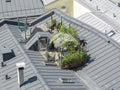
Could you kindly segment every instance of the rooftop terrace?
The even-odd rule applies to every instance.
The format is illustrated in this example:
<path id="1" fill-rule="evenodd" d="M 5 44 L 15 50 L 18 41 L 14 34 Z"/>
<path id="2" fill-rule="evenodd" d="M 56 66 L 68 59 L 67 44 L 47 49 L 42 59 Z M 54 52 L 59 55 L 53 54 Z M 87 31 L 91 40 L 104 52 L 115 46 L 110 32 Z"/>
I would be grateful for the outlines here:
<path id="1" fill-rule="evenodd" d="M 31 85 L 27 84 L 21 88 L 27 89 L 25 90 L 29 89 L 33 90 L 32 88 L 37 89 L 39 90 L 40 88 L 49 90 L 50 89 L 55 90 L 59 90 L 63 89 L 64 90 L 68 89 L 68 90 L 72 89 L 77 90 L 81 90 L 79 89 L 85 90 L 85 86 L 84 85 L 81 81 L 82 80 L 88 88 L 88 90 L 110 90 L 114 89 L 115 90 L 119 90 L 120 88 L 120 79 L 119 75 L 120 67 L 119 69 L 120 63 L 120 53 L 119 43 L 95 29 L 84 23 L 68 16 L 58 10 L 55 9 L 51 11 L 46 13 L 35 20 L 29 23 L 29 27 L 33 27 L 39 24 L 47 24 L 45 23 L 51 21 L 51 18 L 55 18 L 58 22 L 62 22 L 63 23 L 67 26 L 69 27 L 70 26 L 76 29 L 79 36 L 81 36 L 86 40 L 88 52 L 86 53 L 89 55 L 87 64 L 83 67 L 79 68 L 75 71 L 67 70 L 62 70 L 59 68 L 55 66 L 46 66 L 43 57 L 36 52 L 27 50 L 25 46 L 26 43 L 20 41 L 23 40 L 24 42 L 24 40 L 20 34 L 21 34 L 18 29 L 18 31 L 16 30 L 18 27 L 18 23 L 13 21 L 2 21 L 0 24 L 1 28 L 0 32 L 1 38 L 0 42 L 4 45 L 6 45 L 15 50 L 17 56 L 19 56 L 17 59 L 6 62 L 7 66 L 6 67 L 1 69 L 1 73 L 4 69 L 5 70 L 7 71 L 2 74 L 10 73 L 11 77 L 15 77 L 16 74 L 10 71 L 15 71 L 14 68 L 14 64 L 19 61 L 23 60 L 27 63 L 28 62 L 30 66 L 30 68 L 25 67 L 27 68 L 25 70 L 30 69 L 30 72 L 36 72 L 29 75 L 29 71 L 25 74 L 27 79 L 33 76 L 37 76 L 38 80 L 33 83 L 30 83 Z M 15 83 L 13 84 L 9 84 L 4 79 L 4 75 L 1 74 L 0 82 L 4 83 L 0 86 L 3 88 L 9 88 L 16 84 L 17 86 L 16 79 L 13 80 L 12 78 L 8 81 L 13 82 Z M 74 77 L 75 83 L 69 84 L 64 84 L 58 81 L 59 76 L 60 77 Z M 13 88 L 15 89 L 18 87 L 14 86 Z M 8 87 L 4 87 L 6 84 L 7 86 Z M 31 88 L 32 84 L 34 86 Z M 8 64 L 8 63 L 12 63 L 13 64 Z M 37 84 L 34 85 L 36 82 Z M 23 55 L 24 57 L 21 56 Z"/>
<path id="2" fill-rule="evenodd" d="M 88 55 L 90 55 L 89 59 L 90 63 L 88 61 L 88 64 L 84 67 L 81 69 L 83 70 L 79 69 L 78 68 L 77 72 L 76 72 L 79 77 L 83 77 L 83 78 L 87 85 L 91 83 L 93 84 L 89 87 L 93 88 L 90 90 L 96 90 L 96 88 L 102 90 L 110 90 L 115 89 L 113 90 L 118 90 L 120 89 L 119 80 L 120 82 L 119 75 L 119 71 L 120 69 L 118 68 L 120 64 L 119 61 L 120 60 L 119 55 L 120 57 L 119 50 L 120 52 L 119 44 L 114 40 L 100 32 L 94 28 L 91 27 L 87 25 L 86 24 L 71 18 L 63 14 L 63 13 L 56 10 L 49 12 L 32 22 L 31 23 L 32 26 L 39 24 L 44 24 L 52 19 L 51 18 L 51 17 L 57 19 L 58 22 L 62 22 L 61 21 L 67 26 L 71 26 L 77 29 L 78 30 L 78 34 L 79 36 L 83 36 L 87 43 L 88 43 L 87 46 L 89 53 L 88 51 Z"/>

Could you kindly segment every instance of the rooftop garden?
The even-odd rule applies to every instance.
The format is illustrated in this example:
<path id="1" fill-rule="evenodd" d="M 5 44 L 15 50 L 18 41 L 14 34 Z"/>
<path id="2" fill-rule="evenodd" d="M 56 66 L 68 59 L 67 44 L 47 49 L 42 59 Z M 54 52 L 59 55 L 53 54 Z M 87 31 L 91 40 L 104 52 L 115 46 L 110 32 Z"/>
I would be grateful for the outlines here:
<path id="1" fill-rule="evenodd" d="M 51 34 L 49 38 L 49 43 L 48 41 L 47 49 L 45 55 L 47 59 L 48 62 L 52 62 L 55 63 L 62 68 L 67 69 L 72 69 L 80 66 L 84 64 L 85 62 L 86 55 L 85 44 L 85 40 L 79 40 L 82 38 L 79 38 L 79 37 L 76 30 L 72 27 L 67 27 L 62 23 L 56 21 L 56 19 L 52 19 L 49 23 L 47 21 L 46 25 L 49 29 L 50 34 Z"/>

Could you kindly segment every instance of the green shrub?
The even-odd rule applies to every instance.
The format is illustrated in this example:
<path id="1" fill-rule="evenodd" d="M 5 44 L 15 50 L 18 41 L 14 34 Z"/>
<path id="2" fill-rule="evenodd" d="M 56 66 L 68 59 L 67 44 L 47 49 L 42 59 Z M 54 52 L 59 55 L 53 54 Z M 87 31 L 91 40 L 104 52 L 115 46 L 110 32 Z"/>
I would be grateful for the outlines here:
<path id="1" fill-rule="evenodd" d="M 57 26 L 57 30 L 58 28 L 60 32 L 62 32 L 67 33 L 71 35 L 75 38 L 77 39 L 78 37 L 76 30 L 73 28 L 72 27 L 68 28 L 63 24 L 58 23 Z"/>
<path id="2" fill-rule="evenodd" d="M 59 31 L 65 33 L 67 33 L 67 27 L 63 24 L 62 23 L 59 27 Z"/>
<path id="3" fill-rule="evenodd" d="M 65 55 L 62 60 L 62 67 L 65 68 L 72 68 L 77 67 L 83 63 L 85 59 L 86 53 L 85 51 L 81 50 L 80 52 L 74 51 L 76 52 L 70 52 Z"/>

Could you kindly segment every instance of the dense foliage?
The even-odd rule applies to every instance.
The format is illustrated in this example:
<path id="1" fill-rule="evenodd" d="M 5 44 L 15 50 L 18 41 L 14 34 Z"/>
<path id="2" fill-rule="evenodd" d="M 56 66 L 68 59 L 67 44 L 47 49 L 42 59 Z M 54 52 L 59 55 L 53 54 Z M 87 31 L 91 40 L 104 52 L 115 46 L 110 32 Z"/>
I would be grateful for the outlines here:
<path id="1" fill-rule="evenodd" d="M 59 60 L 59 64 L 61 64 L 62 68 L 70 68 L 68 69 L 74 68 L 79 66 L 85 62 L 86 52 L 83 48 L 80 47 L 78 37 L 77 31 L 73 28 L 71 27 L 67 27 L 63 24 L 61 23 L 57 23 L 57 22 L 54 18 L 52 21 L 52 25 L 54 25 L 57 29 L 59 33 L 58 33 L 55 35 L 50 39 L 50 43 L 54 43 L 55 48 L 58 49 L 56 48 L 61 48 L 62 51 L 60 52 L 63 53 L 64 51 L 64 54 L 60 61 Z"/>
<path id="2" fill-rule="evenodd" d="M 62 62 L 62 67 L 65 68 L 74 68 L 80 66 L 84 61 L 86 56 L 86 52 L 83 50 L 79 51 L 81 52 L 77 51 L 73 52 L 69 52 L 63 57 Z"/>
<path id="3" fill-rule="evenodd" d="M 73 38 L 78 39 L 78 36 L 75 29 L 71 27 L 68 28 L 63 24 L 60 25 L 59 23 L 58 26 L 59 24 L 58 28 L 60 32 L 62 32 L 66 33 L 70 35 L 72 35 Z"/>

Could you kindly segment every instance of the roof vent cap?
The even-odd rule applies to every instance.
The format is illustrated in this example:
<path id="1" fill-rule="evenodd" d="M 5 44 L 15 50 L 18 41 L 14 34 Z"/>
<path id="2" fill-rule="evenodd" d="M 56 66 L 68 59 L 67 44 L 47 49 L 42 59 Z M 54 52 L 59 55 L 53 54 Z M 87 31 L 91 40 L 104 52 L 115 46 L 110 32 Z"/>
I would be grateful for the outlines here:
<path id="1" fill-rule="evenodd" d="M 16 63 L 17 68 L 25 68 L 25 63 L 23 62 L 19 62 L 21 63 Z"/>

